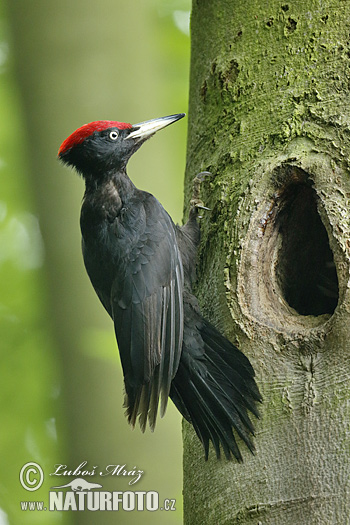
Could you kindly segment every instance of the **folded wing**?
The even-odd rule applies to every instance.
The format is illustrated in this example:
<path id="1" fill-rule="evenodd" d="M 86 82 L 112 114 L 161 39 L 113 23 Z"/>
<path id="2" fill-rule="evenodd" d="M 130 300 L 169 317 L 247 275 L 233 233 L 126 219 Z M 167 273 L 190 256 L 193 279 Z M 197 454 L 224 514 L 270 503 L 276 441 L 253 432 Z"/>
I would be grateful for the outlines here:
<path id="1" fill-rule="evenodd" d="M 113 283 L 111 302 L 116 334 L 124 373 L 127 413 L 130 424 L 134 425 L 138 415 L 142 431 L 144 430 L 148 419 L 151 430 L 155 426 L 159 402 L 161 397 L 160 414 L 164 415 L 172 381 L 178 368 L 182 345 L 183 333 L 183 274 L 181 258 L 176 240 L 175 227 L 170 217 L 154 197 L 143 193 L 142 210 L 138 210 L 134 215 L 138 223 L 136 229 L 132 221 L 133 214 L 128 213 L 128 221 L 122 226 L 138 232 L 137 238 L 134 237 L 127 250 L 122 269 Z"/>

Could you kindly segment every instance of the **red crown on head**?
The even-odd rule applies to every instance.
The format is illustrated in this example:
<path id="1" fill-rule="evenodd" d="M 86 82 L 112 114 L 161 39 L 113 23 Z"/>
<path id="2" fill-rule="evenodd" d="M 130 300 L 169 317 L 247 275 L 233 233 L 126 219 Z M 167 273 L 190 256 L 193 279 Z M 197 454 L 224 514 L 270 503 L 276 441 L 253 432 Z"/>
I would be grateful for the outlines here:
<path id="1" fill-rule="evenodd" d="M 117 128 L 120 130 L 125 129 L 132 128 L 132 124 L 115 121 L 101 120 L 103 121 L 97 121 L 86 124 L 79 128 L 70 135 L 61 145 L 59 149 L 58 156 L 62 155 L 68 150 L 73 147 L 81 143 L 88 137 L 97 131 L 102 131 L 106 129 L 113 128 Z"/>

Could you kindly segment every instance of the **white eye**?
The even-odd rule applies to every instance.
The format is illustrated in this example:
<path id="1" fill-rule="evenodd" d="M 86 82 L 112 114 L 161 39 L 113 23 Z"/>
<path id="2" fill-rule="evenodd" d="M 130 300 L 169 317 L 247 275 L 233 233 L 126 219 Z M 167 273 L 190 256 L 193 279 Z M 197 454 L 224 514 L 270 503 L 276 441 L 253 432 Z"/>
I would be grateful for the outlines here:
<path id="1" fill-rule="evenodd" d="M 118 136 L 118 132 L 116 131 L 111 131 L 109 135 L 110 139 L 113 140 L 117 140 Z"/>

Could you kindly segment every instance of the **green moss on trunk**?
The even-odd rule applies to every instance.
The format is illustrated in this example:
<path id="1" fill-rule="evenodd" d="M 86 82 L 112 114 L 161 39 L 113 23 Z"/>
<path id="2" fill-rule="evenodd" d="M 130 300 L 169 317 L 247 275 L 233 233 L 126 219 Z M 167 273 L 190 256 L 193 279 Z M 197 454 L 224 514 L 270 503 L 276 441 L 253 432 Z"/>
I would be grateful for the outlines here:
<path id="1" fill-rule="evenodd" d="M 184 426 L 185 523 L 293 524 L 346 523 L 350 514 L 349 490 L 350 450 L 350 386 L 349 323 L 350 301 L 348 288 L 350 231 L 349 212 L 350 180 L 349 176 L 350 136 L 349 86 L 350 52 L 349 30 L 350 4 L 340 1 L 266 2 L 225 0 L 194 0 L 192 19 L 192 52 L 187 177 L 186 190 L 189 196 L 191 180 L 196 173 L 204 169 L 213 172 L 213 178 L 202 185 L 202 199 L 213 211 L 203 219 L 197 291 L 205 314 L 249 356 L 257 371 L 257 379 L 263 394 L 262 418 L 257 424 L 256 457 L 245 451 L 243 464 L 217 462 L 213 455 L 206 464 L 190 425 Z"/>

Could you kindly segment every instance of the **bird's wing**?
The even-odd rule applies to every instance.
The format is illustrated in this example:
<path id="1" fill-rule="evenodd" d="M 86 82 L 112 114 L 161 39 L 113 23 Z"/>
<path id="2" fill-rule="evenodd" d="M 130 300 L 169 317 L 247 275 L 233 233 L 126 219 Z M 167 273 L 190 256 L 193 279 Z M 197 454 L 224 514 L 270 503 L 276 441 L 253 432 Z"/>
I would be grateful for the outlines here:
<path id="1" fill-rule="evenodd" d="M 165 412 L 172 380 L 177 370 L 181 353 L 183 334 L 183 272 L 181 258 L 177 243 L 174 224 L 169 216 L 157 200 L 149 194 L 142 192 L 143 199 L 138 198 L 135 209 L 128 212 L 128 219 L 119 228 L 131 229 L 127 237 L 133 239 L 127 249 L 122 271 L 113 283 L 111 300 L 116 334 L 123 367 L 126 392 L 126 403 L 129 422 L 134 425 L 138 414 L 141 428 L 144 431 L 148 417 L 151 430 L 155 425 L 160 394 L 161 394 L 161 417 Z"/>

